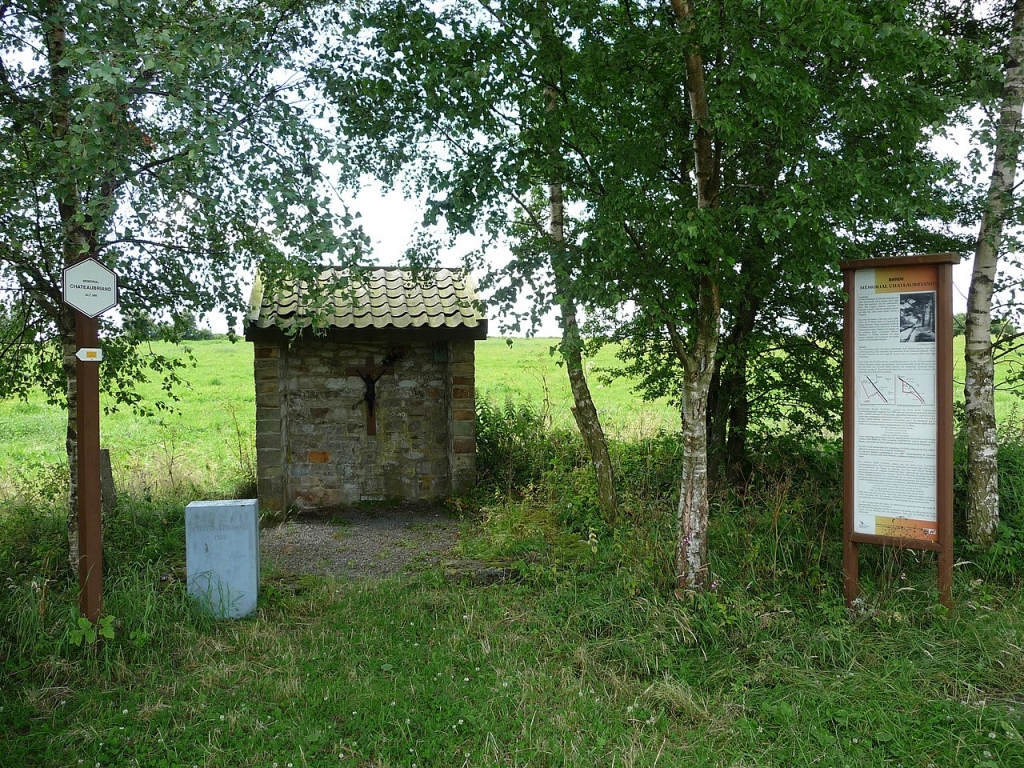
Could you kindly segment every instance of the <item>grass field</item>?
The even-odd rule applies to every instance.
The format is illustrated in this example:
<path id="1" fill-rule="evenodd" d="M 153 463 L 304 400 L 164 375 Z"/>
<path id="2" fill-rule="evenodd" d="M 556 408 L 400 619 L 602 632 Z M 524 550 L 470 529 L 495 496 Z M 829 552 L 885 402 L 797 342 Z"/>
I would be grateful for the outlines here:
<path id="1" fill-rule="evenodd" d="M 832 447 L 777 440 L 760 444 L 756 471 L 744 495 L 724 494 L 716 500 L 709 539 L 716 590 L 682 598 L 671 592 L 672 518 L 677 490 L 678 444 L 671 435 L 676 416 L 666 404 L 642 405 L 623 382 L 595 389 L 595 400 L 611 424 L 624 515 L 616 527 L 603 526 L 594 509 L 593 483 L 576 444 L 538 424 L 497 423 L 498 430 L 533 429 L 516 449 L 537 459 L 505 486 L 484 488 L 452 505 L 463 525 L 457 556 L 504 564 L 516 578 L 487 588 L 447 580 L 431 566 L 382 583 L 351 583 L 264 571 L 259 610 L 251 619 L 218 623 L 196 610 L 185 594 L 183 508 L 193 498 L 231 493 L 252 460 L 251 349 L 216 340 L 192 344 L 197 362 L 176 412 L 148 420 L 117 412 L 103 419 L 104 442 L 113 452 L 121 499 L 105 522 L 106 606 L 112 638 L 94 641 L 78 623 L 75 585 L 63 567 L 63 412 L 36 399 L 0 406 L 0 768 L 68 766 L 224 767 L 628 766 L 950 768 L 1018 768 L 1024 764 L 1024 548 L 1011 536 L 985 564 L 959 542 L 953 613 L 936 606 L 935 564 L 929 555 L 864 547 L 862 559 L 863 606 L 848 614 L 841 599 L 838 452 Z M 567 387 L 543 340 L 489 341 L 478 346 L 478 389 L 499 403 L 507 396 L 533 403 L 557 425 L 569 425 Z M 1024 466 L 1020 436 L 1006 448 L 1008 473 Z M 1007 514 L 1020 515 L 1006 479 Z"/>
<path id="2" fill-rule="evenodd" d="M 229 492 L 239 471 L 244 474 L 253 460 L 254 422 L 254 390 L 252 380 L 252 348 L 247 342 L 196 341 L 188 344 L 196 364 L 184 373 L 189 386 L 176 389 L 175 410 L 141 418 L 125 408 L 101 418 L 102 441 L 111 451 L 118 485 L 142 491 L 141 484 L 173 489 L 190 485 Z M 507 399 L 530 403 L 556 426 L 572 427 L 571 398 L 566 373 L 552 353 L 554 339 L 514 339 L 511 346 L 497 337 L 477 344 L 477 394 L 501 404 Z M 65 410 L 47 403 L 38 391 L 27 402 L 0 400 L 0 499 L 9 496 L 13 481 L 64 460 Z M 604 384 L 594 372 L 617 365 L 613 349 L 608 346 L 589 362 L 593 395 L 608 434 L 616 439 L 635 440 L 678 429 L 679 415 L 666 401 L 644 402 L 623 378 Z M 1007 390 L 997 390 L 997 410 L 1004 419 L 1017 411 L 1019 400 Z M 156 381 L 139 388 L 149 404 L 166 397 Z M 955 340 L 955 380 L 963 382 L 962 337 Z M 168 345 L 155 345 L 162 354 L 173 349 Z M 961 383 L 954 390 L 961 397 Z"/>
<path id="3" fill-rule="evenodd" d="M 102 444 L 111 450 L 117 486 L 136 491 L 198 487 L 229 493 L 239 472 L 244 473 L 253 460 L 255 410 L 251 343 L 214 340 L 188 343 L 196 365 L 183 373 L 189 385 L 175 390 L 178 399 L 172 412 L 158 411 L 155 416 L 141 417 L 124 408 L 101 417 Z M 477 345 L 478 394 L 503 404 L 506 398 L 531 403 L 559 426 L 571 427 L 571 399 L 566 374 L 551 353 L 554 339 L 515 339 L 511 348 L 503 339 L 490 339 Z M 39 391 L 27 401 L 0 401 L 0 499 L 9 496 L 17 478 L 64 461 L 65 410 L 47 403 Z M 602 385 L 594 376 L 593 395 L 611 435 L 629 437 L 654 434 L 660 429 L 672 430 L 678 427 L 678 417 L 667 403 L 645 403 L 632 393 L 625 379 Z M 156 381 L 139 387 L 149 404 L 167 398 Z M 604 349 L 590 366 L 611 367 L 616 363 L 611 349 Z M 153 346 L 163 354 L 173 349 L 165 344 Z M 108 397 L 102 400 L 104 409 L 113 405 Z"/>

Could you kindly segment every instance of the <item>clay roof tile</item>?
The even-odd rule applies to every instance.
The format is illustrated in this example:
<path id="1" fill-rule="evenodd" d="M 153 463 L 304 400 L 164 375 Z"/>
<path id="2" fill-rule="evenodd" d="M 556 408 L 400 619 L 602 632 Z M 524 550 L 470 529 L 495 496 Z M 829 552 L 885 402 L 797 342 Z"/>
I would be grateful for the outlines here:
<path id="1" fill-rule="evenodd" d="M 274 294 L 265 293 L 262 281 L 257 277 L 252 293 L 247 325 L 256 328 L 277 328 L 284 331 L 300 330 L 315 324 L 319 327 L 394 329 L 429 327 L 433 328 L 486 327 L 486 317 L 480 310 L 472 278 L 462 270 L 439 269 L 414 272 L 407 270 L 377 268 L 354 274 L 335 268 L 328 268 L 319 276 L 319 291 L 311 291 L 305 282 L 283 287 Z M 328 291 L 332 281 L 338 285 L 332 292 Z"/>

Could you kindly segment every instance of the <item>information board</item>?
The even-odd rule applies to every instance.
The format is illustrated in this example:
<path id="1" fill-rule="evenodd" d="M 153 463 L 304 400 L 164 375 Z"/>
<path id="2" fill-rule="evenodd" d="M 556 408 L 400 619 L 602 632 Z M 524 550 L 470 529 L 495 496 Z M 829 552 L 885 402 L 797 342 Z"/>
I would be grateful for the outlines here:
<path id="1" fill-rule="evenodd" d="M 936 302 L 937 280 L 934 265 L 898 268 L 864 269 L 855 272 L 855 375 L 857 390 L 855 401 L 854 490 L 854 530 L 858 533 L 891 537 L 904 540 L 938 541 L 937 520 Z"/>
<path id="2" fill-rule="evenodd" d="M 847 301 L 844 317 L 844 591 L 848 606 L 858 597 L 858 545 L 871 544 L 938 551 L 940 602 L 952 606 L 952 265 L 959 261 L 959 254 L 945 253 L 842 262 Z"/>

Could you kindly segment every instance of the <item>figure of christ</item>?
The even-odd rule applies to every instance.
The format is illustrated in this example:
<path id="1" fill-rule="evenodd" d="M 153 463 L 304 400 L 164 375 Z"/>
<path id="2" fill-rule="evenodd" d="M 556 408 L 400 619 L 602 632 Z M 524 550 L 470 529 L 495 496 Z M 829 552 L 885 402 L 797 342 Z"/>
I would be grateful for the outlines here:
<path id="1" fill-rule="evenodd" d="M 401 352 L 397 350 L 388 351 L 380 366 L 375 364 L 372 357 L 367 358 L 365 365 L 360 367 L 352 367 L 345 371 L 347 375 L 359 377 L 364 383 L 365 387 L 363 398 L 366 404 L 367 421 L 366 434 L 370 436 L 376 436 L 376 411 L 375 407 L 376 395 L 376 385 L 384 375 L 394 374 L 394 364 L 403 356 Z"/>

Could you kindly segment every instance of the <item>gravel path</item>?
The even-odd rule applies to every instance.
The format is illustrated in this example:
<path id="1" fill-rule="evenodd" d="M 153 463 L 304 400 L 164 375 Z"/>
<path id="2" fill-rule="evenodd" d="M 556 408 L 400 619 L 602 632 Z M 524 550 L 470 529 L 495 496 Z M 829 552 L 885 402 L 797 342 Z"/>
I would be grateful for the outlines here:
<path id="1" fill-rule="evenodd" d="M 312 574 L 338 577 L 349 580 L 381 579 L 400 573 L 412 563 L 438 563 L 458 540 L 458 522 L 437 508 L 411 505 L 373 508 L 343 509 L 301 514 L 288 521 L 263 528 L 260 533 L 261 559 L 266 566 L 291 574 Z"/>

